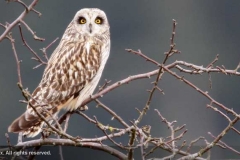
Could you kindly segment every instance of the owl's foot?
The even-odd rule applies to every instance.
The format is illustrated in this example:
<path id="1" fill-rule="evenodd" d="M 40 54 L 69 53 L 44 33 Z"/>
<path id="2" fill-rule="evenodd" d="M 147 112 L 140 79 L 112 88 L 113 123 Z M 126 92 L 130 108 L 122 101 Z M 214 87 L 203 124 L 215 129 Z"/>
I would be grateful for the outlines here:
<path id="1" fill-rule="evenodd" d="M 88 106 L 86 105 L 79 107 L 78 110 L 83 111 L 84 111 L 88 110 Z"/>

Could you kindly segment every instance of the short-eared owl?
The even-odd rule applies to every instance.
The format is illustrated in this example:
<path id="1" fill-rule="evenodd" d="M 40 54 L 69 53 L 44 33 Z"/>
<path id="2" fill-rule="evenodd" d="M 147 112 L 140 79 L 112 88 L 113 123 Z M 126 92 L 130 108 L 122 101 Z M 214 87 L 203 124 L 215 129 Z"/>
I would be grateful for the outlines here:
<path id="1" fill-rule="evenodd" d="M 43 74 L 42 80 L 38 86 L 34 91 L 29 102 L 35 108 L 42 113 L 44 106 L 51 114 L 56 114 L 59 110 L 63 108 L 67 110 L 74 110 L 81 106 L 81 103 L 92 94 L 98 83 L 102 74 L 104 67 L 109 56 L 110 46 L 110 39 L 109 24 L 106 15 L 102 10 L 94 8 L 85 8 L 77 12 L 75 16 L 66 29 L 58 46 L 53 53 L 50 58 Z M 24 113 L 11 124 L 8 129 L 9 132 L 21 132 L 28 137 L 33 137 L 40 133 L 44 124 L 34 111 L 31 106 L 28 105 L 25 113 Z M 46 119 L 50 119 L 46 114 L 42 114 L 46 116 Z"/>

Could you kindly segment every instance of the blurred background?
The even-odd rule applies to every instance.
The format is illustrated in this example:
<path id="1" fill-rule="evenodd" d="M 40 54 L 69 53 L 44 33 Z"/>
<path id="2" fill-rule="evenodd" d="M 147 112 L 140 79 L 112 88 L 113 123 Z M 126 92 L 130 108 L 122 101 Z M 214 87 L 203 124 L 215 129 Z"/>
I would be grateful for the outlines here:
<path id="1" fill-rule="evenodd" d="M 172 18 L 178 22 L 175 39 L 176 48 L 182 52 L 170 58 L 169 63 L 179 60 L 206 66 L 219 54 L 218 66 L 224 65 L 227 69 L 235 69 L 240 60 L 240 23 L 239 19 L 240 11 L 240 1 L 212 0 L 193 1 L 189 0 L 182 1 L 166 0 L 138 0 L 126 1 L 90 0 L 86 1 L 80 0 L 65 1 L 61 0 L 54 0 L 50 1 L 39 1 L 35 8 L 42 13 L 41 17 L 32 12 L 23 19 L 39 36 L 45 38 L 44 42 L 35 41 L 23 25 L 23 32 L 26 40 L 33 49 L 41 55 L 40 49 L 45 47 L 57 37 L 61 37 L 65 29 L 77 11 L 82 8 L 100 8 L 106 12 L 111 28 L 111 53 L 99 85 L 103 84 L 105 79 L 115 82 L 129 76 L 154 70 L 156 66 L 133 54 L 126 52 L 125 48 L 140 49 L 143 53 L 159 62 L 163 62 L 164 52 L 169 51 L 170 39 L 172 28 Z M 216 136 L 228 125 L 227 121 L 217 113 L 205 107 L 210 102 L 193 89 L 166 73 L 158 86 L 165 91 L 165 95 L 155 92 L 149 111 L 139 126 L 148 124 L 152 126 L 151 135 L 155 137 L 163 137 L 171 134 L 166 125 L 162 123 L 154 109 L 158 109 L 169 121 L 177 120 L 176 126 L 186 125 L 188 131 L 182 140 L 186 140 L 188 143 L 202 135 L 211 142 L 213 140 L 206 132 L 210 132 Z M 18 101 L 23 98 L 16 84 L 18 80 L 15 59 L 9 41 L 5 40 L 0 43 L 0 123 L 0 145 L 7 145 L 5 134 L 10 123 L 26 110 L 26 106 Z M 145 90 L 153 88 L 151 82 L 155 80 L 155 76 L 150 79 L 141 79 L 118 88 L 107 94 L 100 100 L 128 122 L 138 118 L 138 113 L 135 108 L 143 109 L 150 94 Z M 215 73 L 211 74 L 212 78 L 212 89 L 209 88 L 208 75 L 190 75 L 179 73 L 203 90 L 207 92 L 216 100 L 239 113 L 240 107 L 239 94 L 240 96 L 239 77 Z M 38 63 L 30 59 L 32 55 L 22 44 L 18 27 L 14 27 L 13 31 L 17 52 L 22 62 L 21 69 L 23 85 L 32 92 L 41 80 L 44 67 L 32 69 Z M 102 135 L 102 132 L 83 118 L 77 115 L 72 115 L 68 131 L 70 135 L 89 138 Z M 11 22 L 17 18 L 24 9 L 20 4 L 12 2 L 8 4 L 4 1 L 0 1 L 0 23 Z M 104 124 L 121 127 L 117 121 L 111 121 L 111 115 L 100 108 L 96 108 L 94 103 L 89 103 L 89 110 L 84 112 L 91 117 L 95 115 Z M 85 159 L 90 159 L 98 155 L 111 159 L 115 158 L 102 152 L 79 148 L 69 151 L 70 146 L 64 150 L 64 154 L 70 156 L 81 154 Z M 222 140 L 240 151 L 240 136 L 231 130 Z M 212 151 L 212 158 L 236 158 L 237 154 L 220 149 Z M 9 133 L 12 145 L 17 142 L 17 134 Z M 58 44 L 59 40 L 47 52 L 49 56 Z M 127 137 L 120 140 L 123 144 L 128 144 Z M 30 4 L 32 0 L 26 0 L 23 2 Z M 234 126 L 240 130 L 239 123 Z M 203 142 L 198 144 L 198 147 L 203 146 Z M 4 31 L 1 27 L 0 34 Z"/>

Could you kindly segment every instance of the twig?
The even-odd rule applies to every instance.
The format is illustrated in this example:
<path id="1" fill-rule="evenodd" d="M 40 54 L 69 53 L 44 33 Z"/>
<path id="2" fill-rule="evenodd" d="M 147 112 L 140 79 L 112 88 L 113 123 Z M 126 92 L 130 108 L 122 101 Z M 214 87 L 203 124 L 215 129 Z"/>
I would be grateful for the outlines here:
<path id="1" fill-rule="evenodd" d="M 117 119 L 122 125 L 128 128 L 129 126 L 124 120 L 113 111 L 108 107 L 106 106 L 97 99 L 95 99 L 96 103 L 108 112 L 112 115 L 113 115 L 113 117 Z"/>
<path id="2" fill-rule="evenodd" d="M 15 58 L 17 66 L 18 81 L 22 86 L 21 72 L 20 64 L 21 62 L 18 57 L 18 55 L 16 51 L 15 44 L 14 38 L 13 40 L 11 33 L 10 35 L 9 33 L 7 37 L 10 41 L 12 46 L 12 48 Z"/>
<path id="3" fill-rule="evenodd" d="M 216 63 L 218 60 L 219 54 L 217 54 L 215 58 L 206 68 L 211 68 L 215 62 Z"/>
<path id="4" fill-rule="evenodd" d="M 27 23 L 26 23 L 22 20 L 19 21 L 27 28 L 27 30 L 34 36 L 32 37 L 36 40 L 43 41 L 46 39 L 38 37 L 36 34 L 36 32 L 35 32 L 29 27 Z"/>
<path id="5" fill-rule="evenodd" d="M 59 151 L 60 159 L 63 160 L 64 160 L 62 149 L 62 146 L 59 146 Z"/>
<path id="6" fill-rule="evenodd" d="M 100 142 L 108 139 L 108 137 L 112 138 L 113 137 L 119 137 L 131 131 L 134 127 L 132 125 L 131 127 L 123 129 L 123 130 L 116 133 L 112 133 L 107 136 L 104 136 L 96 138 L 83 138 L 79 141 L 82 142 Z"/>
<path id="7" fill-rule="evenodd" d="M 94 142 L 86 142 L 76 143 L 68 139 L 59 139 L 47 138 L 49 139 L 45 139 L 31 140 L 30 141 L 17 144 L 15 147 L 20 148 L 25 147 L 23 146 L 30 147 L 43 146 L 47 145 L 70 146 L 81 147 L 86 148 L 90 148 L 98 150 L 101 150 L 105 152 L 109 153 L 114 156 L 120 159 L 127 159 L 127 156 L 121 152 L 109 146 L 102 144 L 101 144 Z"/>
<path id="8" fill-rule="evenodd" d="M 28 7 L 25 3 L 20 0 L 16 0 L 14 1 L 20 3 L 24 8 L 25 6 L 25 8 L 29 13 Z"/>
<path id="9" fill-rule="evenodd" d="M 219 142 L 220 143 L 223 145 L 224 145 L 224 147 L 228 148 L 228 149 L 237 154 L 240 155 L 240 152 L 236 150 L 222 141 L 220 139 Z M 208 132 L 209 135 L 215 139 L 217 138 L 210 132 Z"/>
<path id="10" fill-rule="evenodd" d="M 232 126 L 232 130 L 236 132 L 236 133 L 240 135 L 240 131 L 233 127 Z"/>
<path id="11" fill-rule="evenodd" d="M 101 86 L 99 86 L 98 92 L 102 91 L 102 90 L 108 86 L 111 82 L 111 80 L 107 81 L 109 80 L 105 79 L 105 83 Z"/>
<path id="12" fill-rule="evenodd" d="M 238 65 L 235 69 L 234 72 L 236 73 L 240 67 L 240 61 Z"/>
<path id="13" fill-rule="evenodd" d="M 77 109 L 76 113 L 82 116 L 88 120 L 88 121 L 92 123 L 97 124 L 97 122 L 89 117 L 87 115 L 82 112 L 78 110 Z"/>
<path id="14" fill-rule="evenodd" d="M 47 47 L 40 49 L 43 53 L 44 58 L 48 61 L 49 59 L 46 52 L 48 48 L 52 46 L 59 38 L 58 36 L 57 38 L 52 41 Z"/>
<path id="15" fill-rule="evenodd" d="M 43 106 L 42 108 L 44 112 L 46 112 L 50 117 L 48 121 L 53 120 L 55 123 L 57 127 L 58 130 L 59 128 L 60 132 L 62 132 L 67 133 L 65 132 L 64 132 L 61 126 L 58 122 L 58 121 L 52 113 Z M 40 104 L 37 100 L 32 97 L 31 96 L 32 99 Z"/>
<path id="16" fill-rule="evenodd" d="M 20 0 L 14 0 L 12 1 L 20 3 L 23 7 L 26 7 L 24 8 L 28 11 L 26 12 L 29 12 L 28 6 L 23 2 Z M 38 16 L 41 16 L 41 13 L 39 12 L 33 8 L 32 7 L 32 11 L 38 14 Z M 8 0 L 6 1 L 10 1 L 12 0 Z"/>
<path id="17" fill-rule="evenodd" d="M 201 136 L 196 139 L 191 141 L 188 148 L 187 147 L 187 152 L 190 152 L 190 150 L 193 145 L 194 144 L 200 140 L 202 139 L 206 139 L 205 138 Z"/>
<path id="18" fill-rule="evenodd" d="M 227 122 L 231 122 L 231 119 L 225 114 L 221 111 L 215 107 L 214 107 L 210 104 L 211 105 L 207 104 L 207 108 L 211 108 L 212 109 L 223 116 L 224 117 L 229 121 Z"/>
<path id="19" fill-rule="evenodd" d="M 28 7 L 25 3 L 20 0 L 14 0 L 14 1 L 19 3 L 25 7 L 25 8 L 29 13 Z M 38 14 L 38 16 L 41 16 L 41 13 L 33 8 L 32 7 L 32 11 Z"/>
<path id="20" fill-rule="evenodd" d="M 240 72 L 238 72 L 234 69 L 235 70 L 228 70 L 224 68 L 225 69 L 219 68 L 221 67 L 216 66 L 216 68 L 204 68 L 206 67 L 196 65 L 182 61 L 175 61 L 175 62 L 167 66 L 169 67 L 166 67 L 170 69 L 174 67 L 175 67 L 181 71 L 186 73 L 195 74 L 200 74 L 206 72 L 204 73 L 218 72 L 218 73 L 220 72 L 225 74 L 226 75 L 228 74 L 233 75 L 240 76 Z M 187 67 L 193 68 L 194 70 L 195 71 L 191 70 L 184 69 L 178 65 L 183 65 Z"/>
<path id="21" fill-rule="evenodd" d="M 208 73 L 209 79 L 209 88 L 212 89 L 212 82 L 211 75 L 212 74 Z"/>
<path id="22" fill-rule="evenodd" d="M 144 136 L 142 136 L 143 134 L 143 130 L 141 129 L 139 130 L 137 131 L 139 131 L 140 139 L 140 148 L 142 160 L 145 160 L 144 149 Z"/>
<path id="23" fill-rule="evenodd" d="M 131 49 L 124 49 L 127 51 L 133 53 L 142 57 L 145 59 L 146 59 L 146 61 L 152 62 L 154 64 L 158 66 L 160 64 L 158 62 L 148 57 L 141 52 L 141 50 L 135 51 Z"/>
<path id="24" fill-rule="evenodd" d="M 28 9 L 23 11 L 21 15 L 10 24 L 9 24 L 5 30 L 0 37 L 0 42 L 2 41 L 11 30 L 11 29 L 17 25 L 20 21 L 21 20 L 27 15 L 28 11 L 32 10 L 35 5 L 37 4 L 38 0 L 33 0 L 32 2 L 28 7 Z"/>
<path id="25" fill-rule="evenodd" d="M 167 119 L 162 116 L 160 112 L 156 109 L 153 110 L 156 111 L 159 116 L 162 120 L 162 122 L 166 123 L 168 127 L 171 131 L 171 139 L 168 143 L 172 142 L 171 148 L 172 147 L 174 150 L 176 148 L 174 138 L 175 140 L 174 134 L 175 134 L 173 126 L 173 123 L 177 122 L 175 121 L 171 122 L 167 121 Z M 187 132 L 183 132 L 182 137 L 183 135 L 184 134 Z"/>
<path id="26" fill-rule="evenodd" d="M 0 26 L 5 29 L 6 29 L 6 26 L 1 23 L 0 22 Z"/>
<path id="27" fill-rule="evenodd" d="M 31 52 L 34 56 L 34 60 L 38 61 L 39 62 L 41 63 L 39 64 L 47 64 L 47 63 L 43 61 L 33 49 L 29 46 L 24 38 L 22 31 L 21 25 L 19 23 L 19 29 L 21 37 L 22 40 L 24 44 Z"/>
<path id="28" fill-rule="evenodd" d="M 159 140 L 160 141 L 156 142 L 156 146 L 154 146 L 149 152 L 145 153 L 144 157 L 145 155 L 145 157 L 151 154 L 152 153 L 158 148 L 163 145 L 164 145 L 164 143 L 162 139 L 163 138 L 159 138 Z"/>
<path id="29" fill-rule="evenodd" d="M 66 133 L 68 127 L 70 116 L 70 114 L 68 114 L 65 120 L 64 129 L 63 131 Z"/>
<path id="30" fill-rule="evenodd" d="M 18 143 L 21 143 L 22 142 L 22 138 L 23 136 L 21 131 L 18 135 Z"/>
<path id="31" fill-rule="evenodd" d="M 131 160 L 133 159 L 133 148 L 131 147 L 133 147 L 136 136 L 136 132 L 135 128 L 133 128 L 130 133 L 130 136 L 128 145 L 130 148 L 128 151 L 128 159 Z"/>
<path id="32" fill-rule="evenodd" d="M 138 118 L 135 122 L 136 125 L 140 122 L 143 117 L 143 115 L 145 115 L 150 106 L 151 101 L 154 93 L 157 87 L 159 80 L 161 77 L 163 73 L 163 69 L 160 65 L 160 67 L 158 71 L 157 77 L 154 83 L 154 85 L 150 92 L 148 99 L 145 106 L 140 113 L 139 117 Z M 168 52 L 166 54 L 165 58 L 162 63 L 164 65 L 167 61 L 167 60 L 173 53 L 177 53 L 180 51 L 174 50 L 174 46 L 175 47 L 174 41 L 176 25 L 176 21 L 174 19 L 173 22 L 173 27 L 171 41 L 170 48 Z"/>
<path id="33" fill-rule="evenodd" d="M 96 126 L 97 124 L 97 126 L 105 135 L 111 142 L 122 149 L 128 150 L 132 148 L 128 147 L 126 147 L 120 144 L 119 144 L 112 139 L 113 138 L 109 136 L 106 132 L 102 124 L 100 123 L 99 122 L 96 117 L 95 115 L 94 118 L 97 123 Z"/>
<path id="34" fill-rule="evenodd" d="M 186 134 L 188 130 L 187 129 L 183 131 L 179 136 L 175 137 L 172 139 L 164 143 L 168 143 L 167 144 L 172 142 L 172 143 L 177 140 L 179 140 Z"/>
<path id="35" fill-rule="evenodd" d="M 6 136 L 8 146 L 11 151 L 12 147 L 12 146 L 10 142 L 9 136 L 6 132 L 5 134 L 5 138 Z"/>
<path id="36" fill-rule="evenodd" d="M 64 160 L 62 147 L 63 146 L 59 145 L 59 152 L 60 160 Z M 60 136 L 57 137 L 60 139 Z"/>
<path id="37" fill-rule="evenodd" d="M 185 124 L 181 126 L 176 128 L 175 130 L 174 128 L 174 132 L 177 132 L 183 129 L 186 125 L 187 124 Z"/>

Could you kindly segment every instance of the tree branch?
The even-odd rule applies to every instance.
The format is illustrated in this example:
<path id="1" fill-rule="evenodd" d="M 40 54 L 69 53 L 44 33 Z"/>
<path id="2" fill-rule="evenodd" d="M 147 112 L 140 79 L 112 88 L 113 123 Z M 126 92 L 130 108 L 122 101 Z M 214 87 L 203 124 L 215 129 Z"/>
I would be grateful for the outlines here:
<path id="1" fill-rule="evenodd" d="M 29 5 L 27 9 L 23 11 L 21 15 L 10 24 L 9 24 L 5 30 L 0 37 L 0 42 L 2 41 L 11 30 L 11 29 L 17 25 L 27 14 L 28 12 L 32 10 L 35 5 L 37 4 L 38 0 L 33 0 L 31 4 Z"/>

